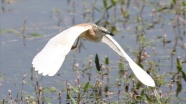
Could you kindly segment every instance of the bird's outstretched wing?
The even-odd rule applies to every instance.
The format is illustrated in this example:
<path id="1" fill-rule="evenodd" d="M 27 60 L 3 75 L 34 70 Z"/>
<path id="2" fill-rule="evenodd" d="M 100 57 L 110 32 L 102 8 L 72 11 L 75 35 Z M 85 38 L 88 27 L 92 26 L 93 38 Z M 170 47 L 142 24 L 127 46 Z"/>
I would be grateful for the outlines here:
<path id="1" fill-rule="evenodd" d="M 109 35 L 105 35 L 104 37 L 103 35 L 102 42 L 103 42 L 107 44 L 109 46 L 117 53 L 121 56 L 125 58 L 128 62 L 130 67 L 134 73 L 137 78 L 144 84 L 148 86 L 155 87 L 155 85 L 154 80 L 149 76 L 151 75 L 149 75 L 140 67 L 129 57 L 117 42 Z"/>
<path id="2" fill-rule="evenodd" d="M 68 28 L 70 29 L 65 30 L 57 35 L 50 39 L 43 49 L 35 56 L 32 62 L 34 69 L 40 74 L 52 76 L 55 75 L 60 68 L 65 58 L 65 57 L 69 52 L 70 51 L 73 44 L 79 35 L 84 32 L 91 28 L 91 25 L 87 24 L 81 24 Z"/>

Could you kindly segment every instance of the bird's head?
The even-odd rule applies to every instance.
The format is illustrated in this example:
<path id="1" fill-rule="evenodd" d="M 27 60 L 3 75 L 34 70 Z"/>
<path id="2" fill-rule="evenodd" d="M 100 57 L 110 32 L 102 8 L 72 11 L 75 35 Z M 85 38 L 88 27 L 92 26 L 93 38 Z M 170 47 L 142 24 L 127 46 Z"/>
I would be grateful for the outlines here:
<path id="1" fill-rule="evenodd" d="M 98 26 L 95 24 L 93 24 L 93 28 L 94 27 L 99 31 L 102 33 L 113 36 L 115 35 L 109 31 L 105 28 L 104 27 Z"/>

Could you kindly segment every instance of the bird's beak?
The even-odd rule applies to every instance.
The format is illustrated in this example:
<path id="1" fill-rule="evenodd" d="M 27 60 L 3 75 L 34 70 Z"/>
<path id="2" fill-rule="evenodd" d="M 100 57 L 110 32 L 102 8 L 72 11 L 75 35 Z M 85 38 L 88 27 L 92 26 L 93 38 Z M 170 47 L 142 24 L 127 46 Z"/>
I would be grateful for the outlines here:
<path id="1" fill-rule="evenodd" d="M 108 34 L 112 36 L 114 36 L 114 34 L 110 32 Z"/>
<path id="2" fill-rule="evenodd" d="M 114 36 L 114 34 L 108 31 L 107 32 L 103 31 L 102 32 L 109 35 Z"/>

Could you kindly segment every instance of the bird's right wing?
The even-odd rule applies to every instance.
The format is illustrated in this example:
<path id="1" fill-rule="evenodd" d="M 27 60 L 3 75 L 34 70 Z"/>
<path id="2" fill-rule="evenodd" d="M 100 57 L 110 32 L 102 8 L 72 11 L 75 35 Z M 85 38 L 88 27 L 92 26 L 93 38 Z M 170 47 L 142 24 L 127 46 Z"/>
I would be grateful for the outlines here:
<path id="1" fill-rule="evenodd" d="M 138 79 L 144 84 L 148 86 L 156 87 L 155 86 L 154 80 L 149 76 L 151 75 L 149 75 L 140 67 L 129 57 L 117 42 L 109 35 L 105 35 L 104 37 L 103 35 L 102 42 L 103 42 L 107 44 L 109 46 L 117 53 L 121 56 L 125 58 L 128 62 L 130 67 Z"/>
<path id="2" fill-rule="evenodd" d="M 34 68 L 40 75 L 41 73 L 45 76 L 46 75 L 52 76 L 55 75 L 60 68 L 65 58 L 65 57 L 69 52 L 70 51 L 73 44 L 80 34 L 92 28 L 91 25 L 87 24 L 81 24 L 68 28 L 70 29 L 65 30 L 57 35 L 50 39 L 43 49 L 35 56 L 32 62 Z"/>

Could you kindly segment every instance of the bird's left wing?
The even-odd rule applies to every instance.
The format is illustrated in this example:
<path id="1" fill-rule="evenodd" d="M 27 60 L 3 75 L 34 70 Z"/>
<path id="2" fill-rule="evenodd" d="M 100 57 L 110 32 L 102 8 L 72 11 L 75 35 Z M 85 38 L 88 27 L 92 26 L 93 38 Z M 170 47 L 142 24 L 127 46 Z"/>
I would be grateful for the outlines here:
<path id="1" fill-rule="evenodd" d="M 50 39 L 43 49 L 35 56 L 32 62 L 34 68 L 40 75 L 41 73 L 45 76 L 46 75 L 52 76 L 55 75 L 60 68 L 65 58 L 65 57 L 69 52 L 70 51 L 73 44 L 80 34 L 86 31 L 91 28 L 91 25 L 87 24 L 80 24 L 75 26 L 68 28 L 70 29 L 65 30 L 57 35 Z"/>
<path id="2" fill-rule="evenodd" d="M 149 76 L 151 75 L 149 75 L 140 67 L 129 57 L 117 42 L 109 35 L 105 35 L 104 37 L 103 35 L 102 42 L 103 42 L 107 44 L 109 46 L 117 53 L 121 56 L 123 57 L 128 61 L 129 65 L 136 76 L 142 83 L 148 86 L 156 87 L 155 86 L 154 80 Z"/>

